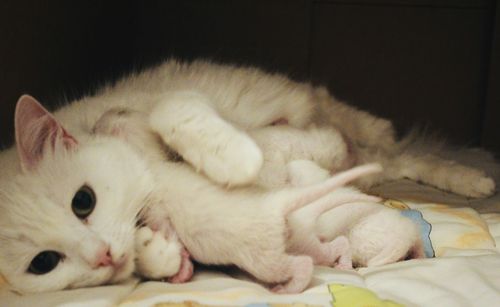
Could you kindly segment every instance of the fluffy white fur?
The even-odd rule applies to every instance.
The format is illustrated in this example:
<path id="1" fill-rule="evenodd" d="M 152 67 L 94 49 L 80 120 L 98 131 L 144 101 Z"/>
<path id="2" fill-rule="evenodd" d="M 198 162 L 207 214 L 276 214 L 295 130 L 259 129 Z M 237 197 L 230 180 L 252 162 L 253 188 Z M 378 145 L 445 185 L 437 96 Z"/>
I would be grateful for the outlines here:
<path id="1" fill-rule="evenodd" d="M 418 226 L 395 210 L 372 202 L 341 205 L 329 210 L 317 221 L 317 215 L 310 212 L 319 210 L 316 205 L 298 211 L 288 217 L 290 235 L 287 242 L 287 248 L 295 253 L 312 255 L 315 263 L 347 269 L 357 266 L 371 266 L 391 263 L 407 258 L 424 258 Z M 327 128 L 299 129 L 287 126 L 272 126 L 254 130 L 250 134 L 262 150 L 265 162 L 255 184 L 268 188 L 291 186 L 307 186 L 326 181 L 331 174 L 319 164 L 334 169 L 333 164 L 347 161 L 345 143 L 336 130 Z M 111 109 L 97 122 L 95 132 L 120 137 L 133 145 L 152 161 L 164 161 L 165 157 L 155 136 L 147 124 L 147 117 L 139 112 Z M 343 193 L 347 194 L 359 193 L 354 188 L 341 188 L 322 199 L 328 203 L 328 197 L 336 198 Z M 324 244 L 317 240 L 306 239 L 297 234 L 307 234 L 315 232 Z M 145 265 L 156 266 L 153 260 Z M 235 207 L 231 205 L 225 212 Z M 171 276 L 164 273 L 163 277 Z M 145 152 L 147 147 L 151 152 Z M 158 261 L 164 263 L 165 259 Z"/>
<path id="2" fill-rule="evenodd" d="M 342 185 L 362 175 L 377 171 L 379 167 L 361 167 L 342 173 L 316 186 L 267 192 L 253 188 L 228 191 L 195 172 L 189 165 L 166 161 L 155 161 L 148 155 L 142 157 L 118 138 L 110 139 L 98 134 L 84 142 L 71 135 L 38 103 L 28 98 L 18 105 L 16 123 L 18 141 L 22 171 L 13 181 L 5 183 L 6 189 L 1 192 L 2 203 L 16 203 L 7 208 L 21 208 L 17 211 L 4 210 L 2 224 L 15 223 L 0 237 L 5 248 L 1 252 L 18 251 L 2 258 L 2 273 L 11 284 L 20 291 L 41 291 L 101 284 L 119 281 L 131 275 L 136 259 L 138 272 L 153 278 L 163 277 L 148 264 L 156 253 L 163 262 L 162 273 L 172 276 L 177 270 L 182 274 L 189 274 L 189 268 L 183 269 L 182 243 L 196 260 L 208 264 L 235 264 L 266 283 L 275 284 L 275 292 L 300 292 L 310 283 L 315 254 L 330 255 L 331 250 L 319 242 L 312 228 L 302 232 L 292 232 L 295 241 L 317 241 L 317 250 L 312 248 L 304 255 L 293 256 L 287 253 L 287 218 L 303 207 L 311 208 L 306 218 L 315 220 L 326 210 L 353 201 L 374 201 L 378 199 L 359 193 L 342 194 L 322 200 L 323 196 Z M 72 199 L 81 186 L 91 186 L 99 202 L 92 214 L 82 220 L 74 215 L 71 208 Z M 63 258 L 54 269 L 44 274 L 32 274 L 27 269 L 34 256 L 43 251 L 57 251 Z M 164 232 L 161 236 L 142 228 L 134 235 L 135 221 L 141 209 L 148 224 L 160 231 L 167 221 L 171 221 L 180 240 L 168 240 Z M 31 229 L 24 233 L 23 224 L 14 224 L 20 221 L 19 213 L 30 216 L 31 211 L 22 211 L 37 206 L 51 211 L 29 221 L 36 227 L 48 229 L 40 235 L 29 235 Z M 12 188 L 34 186 L 32 198 L 24 200 L 22 190 Z M 39 138 L 31 138 L 29 134 L 33 125 L 45 133 Z M 185 279 L 174 275 L 174 281 Z M 39 183 L 46 189 L 36 189 Z M 100 120 L 93 131 L 99 130 Z"/>
<path id="3" fill-rule="evenodd" d="M 274 290 L 282 292 L 300 292 L 309 284 L 316 255 L 320 254 L 330 258 L 332 265 L 339 255 L 333 252 L 330 244 L 323 244 L 318 240 L 314 230 L 315 221 L 320 214 L 330 209 L 349 202 L 364 201 L 372 202 L 378 199 L 359 193 L 336 193 L 314 201 L 345 182 L 367 172 L 369 170 L 356 169 L 342 173 L 320 184 L 305 188 L 286 189 L 271 193 L 264 193 L 253 188 L 234 190 L 229 192 L 193 172 L 189 166 L 177 163 L 165 162 L 154 167 L 158 185 L 153 195 L 158 199 L 145 214 L 149 223 L 158 224 L 169 218 L 183 244 L 196 261 L 207 264 L 226 265 L 233 264 L 248 272 L 259 280 L 269 284 L 280 284 Z M 287 219 L 296 213 L 300 213 L 305 221 L 314 221 L 296 230 L 287 227 Z M 295 241 L 311 246 L 308 250 L 299 252 L 288 246 L 287 240 L 290 236 Z"/>
<path id="4" fill-rule="evenodd" d="M 136 214 L 148 201 L 154 179 L 143 157 L 120 140 L 93 134 L 92 130 L 97 120 L 110 108 L 128 108 L 148 114 L 150 125 L 160 138 L 198 170 L 222 185 L 238 186 L 255 181 L 265 160 L 263 153 L 247 132 L 276 123 L 285 122 L 296 128 L 305 128 L 314 123 L 319 127 L 327 126 L 338 130 L 346 144 L 347 161 L 333 164 L 336 172 L 349 165 L 377 161 L 385 168 L 384 174 L 360 179 L 358 183 L 365 187 L 382 181 L 406 177 L 468 196 L 479 197 L 492 195 L 495 183 L 480 170 L 449 162 L 440 157 L 440 151 L 423 155 L 407 144 L 396 142 L 390 122 L 351 107 L 334 99 L 325 89 L 294 82 L 281 75 L 265 73 L 257 69 L 218 65 L 202 61 L 185 64 L 169 60 L 162 65 L 128 77 L 94 95 L 72 102 L 50 115 L 31 97 L 23 95 L 18 102 L 16 117 L 16 147 L 1 153 L 0 200 L 0 272 L 19 291 L 41 291 L 116 282 L 130 275 L 133 266 L 134 226 Z M 95 211 L 84 221 L 77 219 L 70 209 L 72 197 L 84 183 L 95 189 L 98 201 Z M 50 273 L 36 276 L 27 272 L 30 261 L 37 253 L 48 249 L 57 251 L 64 255 L 63 261 Z M 112 265 L 95 267 L 104 251 L 109 250 Z"/>
<path id="5" fill-rule="evenodd" d="M 108 138 L 100 137 L 69 152 L 61 146 L 52 153 L 48 152 L 33 171 L 10 178 L 2 178 L 0 193 L 1 212 L 0 217 L 0 271 L 13 287 L 21 291 L 44 291 L 112 283 L 128 278 L 134 269 L 134 246 L 135 218 L 141 208 L 142 204 L 147 203 L 147 196 L 153 183 L 152 179 L 143 160 L 125 144 Z M 98 196 L 99 205 L 85 223 L 76 218 L 71 209 L 71 201 L 75 193 L 83 183 L 91 185 Z M 64 255 L 64 259 L 50 274 L 36 275 L 27 272 L 29 264 L 38 253 L 47 250 L 54 250 Z M 114 262 L 126 262 L 119 266 L 95 266 L 100 260 L 102 247 L 110 248 Z"/>
<path id="6" fill-rule="evenodd" d="M 452 165 L 452 160 L 442 157 L 443 150 L 434 147 L 434 143 L 412 146 L 415 142 L 406 139 L 400 142 L 395 139 L 395 133 L 390 121 L 376 117 L 337 100 L 321 87 L 314 87 L 306 83 L 296 83 L 279 74 L 267 74 L 257 69 L 218 65 L 203 61 L 197 61 L 187 64 L 171 60 L 156 67 L 123 79 L 112 86 L 106 87 L 97 94 L 71 103 L 55 112 L 55 116 L 71 134 L 86 138 L 99 117 L 111 108 L 124 107 L 150 114 L 151 125 L 161 138 L 197 169 L 207 174 L 213 181 L 229 185 L 239 185 L 252 182 L 258 174 L 263 161 L 262 153 L 246 132 L 278 122 L 287 122 L 291 127 L 304 128 L 312 123 L 336 129 L 348 145 L 349 157 L 344 166 L 374 162 L 381 163 L 386 171 L 382 174 L 361 179 L 358 184 L 365 188 L 381 182 L 405 177 L 433 185 L 439 188 L 472 197 L 484 197 L 493 194 L 495 186 L 493 180 L 480 170 L 460 165 Z M 16 156 L 11 151 L 4 160 L 7 166 L 16 166 Z M 439 171 L 429 172 L 437 167 Z M 492 159 L 483 155 L 486 160 Z"/>

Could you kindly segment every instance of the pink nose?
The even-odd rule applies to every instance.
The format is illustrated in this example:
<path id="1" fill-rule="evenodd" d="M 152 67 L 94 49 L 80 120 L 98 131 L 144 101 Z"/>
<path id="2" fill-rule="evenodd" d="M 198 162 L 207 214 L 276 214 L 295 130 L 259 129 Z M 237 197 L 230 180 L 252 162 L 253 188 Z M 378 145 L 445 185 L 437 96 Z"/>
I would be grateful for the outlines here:
<path id="1" fill-rule="evenodd" d="M 97 253 L 95 264 L 94 262 L 94 267 L 96 268 L 110 266 L 114 265 L 110 250 L 111 249 L 107 246 L 103 248 Z"/>

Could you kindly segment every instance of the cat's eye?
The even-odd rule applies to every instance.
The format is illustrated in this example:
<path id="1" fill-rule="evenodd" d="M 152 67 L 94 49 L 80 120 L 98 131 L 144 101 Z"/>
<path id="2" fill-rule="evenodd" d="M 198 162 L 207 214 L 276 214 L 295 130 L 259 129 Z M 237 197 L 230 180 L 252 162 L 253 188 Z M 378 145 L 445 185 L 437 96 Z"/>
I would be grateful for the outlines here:
<path id="1" fill-rule="evenodd" d="M 32 260 L 28 269 L 28 273 L 29 272 L 33 274 L 40 275 L 45 274 L 53 270 L 58 264 L 62 258 L 61 254 L 57 252 L 53 251 L 43 251 L 36 255 Z"/>
<path id="2" fill-rule="evenodd" d="M 75 215 L 80 219 L 85 219 L 91 214 L 95 207 L 96 203 L 96 197 L 94 192 L 91 188 L 86 185 L 84 185 L 76 192 L 72 200 L 72 210 Z"/>

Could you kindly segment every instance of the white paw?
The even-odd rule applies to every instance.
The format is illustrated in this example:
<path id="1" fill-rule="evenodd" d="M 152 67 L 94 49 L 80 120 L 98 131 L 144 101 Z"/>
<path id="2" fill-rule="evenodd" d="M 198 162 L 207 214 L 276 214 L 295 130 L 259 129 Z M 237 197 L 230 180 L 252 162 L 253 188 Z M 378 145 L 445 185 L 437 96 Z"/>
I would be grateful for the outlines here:
<path id="1" fill-rule="evenodd" d="M 220 144 L 216 144 L 214 148 L 208 148 L 200 153 L 201 167 L 205 174 L 214 181 L 221 184 L 229 186 L 237 186 L 251 183 L 256 179 L 261 169 L 263 162 L 263 156 L 259 147 L 248 136 L 241 134 L 237 134 L 225 141 L 219 140 L 213 140 Z"/>
<path id="2" fill-rule="evenodd" d="M 479 178 L 477 182 L 472 183 L 471 192 L 469 196 L 474 197 L 485 197 L 493 195 L 495 191 L 495 183 L 493 179 L 489 177 L 485 176 L 486 177 Z"/>
<path id="3" fill-rule="evenodd" d="M 473 168 L 457 165 L 450 174 L 449 185 L 449 190 L 456 193 L 469 197 L 478 198 L 491 196 L 495 191 L 495 183 L 493 179 L 489 177 L 482 171 Z"/>
<path id="4" fill-rule="evenodd" d="M 169 277 L 174 275 L 179 271 L 181 264 L 181 245 L 176 239 L 168 240 L 159 232 L 154 232 L 148 227 L 143 227 L 136 231 L 135 249 L 136 247 L 136 264 L 138 273 L 144 277 L 154 279 L 160 279 Z"/>

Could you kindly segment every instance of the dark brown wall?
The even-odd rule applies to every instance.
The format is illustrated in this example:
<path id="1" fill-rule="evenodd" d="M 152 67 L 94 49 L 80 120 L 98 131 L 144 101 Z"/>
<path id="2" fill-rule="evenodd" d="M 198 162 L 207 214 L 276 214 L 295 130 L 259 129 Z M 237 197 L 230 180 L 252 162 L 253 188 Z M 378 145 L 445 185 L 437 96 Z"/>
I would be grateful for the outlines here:
<path id="1" fill-rule="evenodd" d="M 263 0 L 93 1 L 0 1 L 0 144 L 8 144 L 12 139 L 12 119 L 15 102 L 21 93 L 31 93 L 52 108 L 64 100 L 76 98 L 91 91 L 105 80 L 116 78 L 125 72 L 154 64 L 170 56 L 185 58 L 206 57 L 228 62 L 257 65 L 286 73 L 299 80 L 310 79 L 316 83 L 327 84 L 335 95 L 365 109 L 394 120 L 401 132 L 416 124 L 425 125 L 456 143 L 481 144 L 500 152 L 499 136 L 500 128 L 496 117 L 500 116 L 500 61 L 499 22 L 494 20 L 498 9 L 494 0 L 330 0 Z"/>
<path id="2" fill-rule="evenodd" d="M 49 107 L 54 107 L 63 100 L 80 96 L 130 66 L 133 61 L 128 36 L 132 34 L 131 11 L 128 7 L 121 8 L 104 1 L 7 1 L 0 2 L 0 143 L 7 144 L 12 140 L 14 107 L 18 97 L 24 93 L 31 93 Z"/>
<path id="3" fill-rule="evenodd" d="M 494 32 L 493 32 L 488 74 L 485 105 L 483 109 L 483 117 L 481 135 L 482 145 L 487 148 L 494 150 L 497 154 L 500 153 L 500 70 L 500 5 L 496 5 L 496 14 L 497 18 L 495 19 Z"/>

